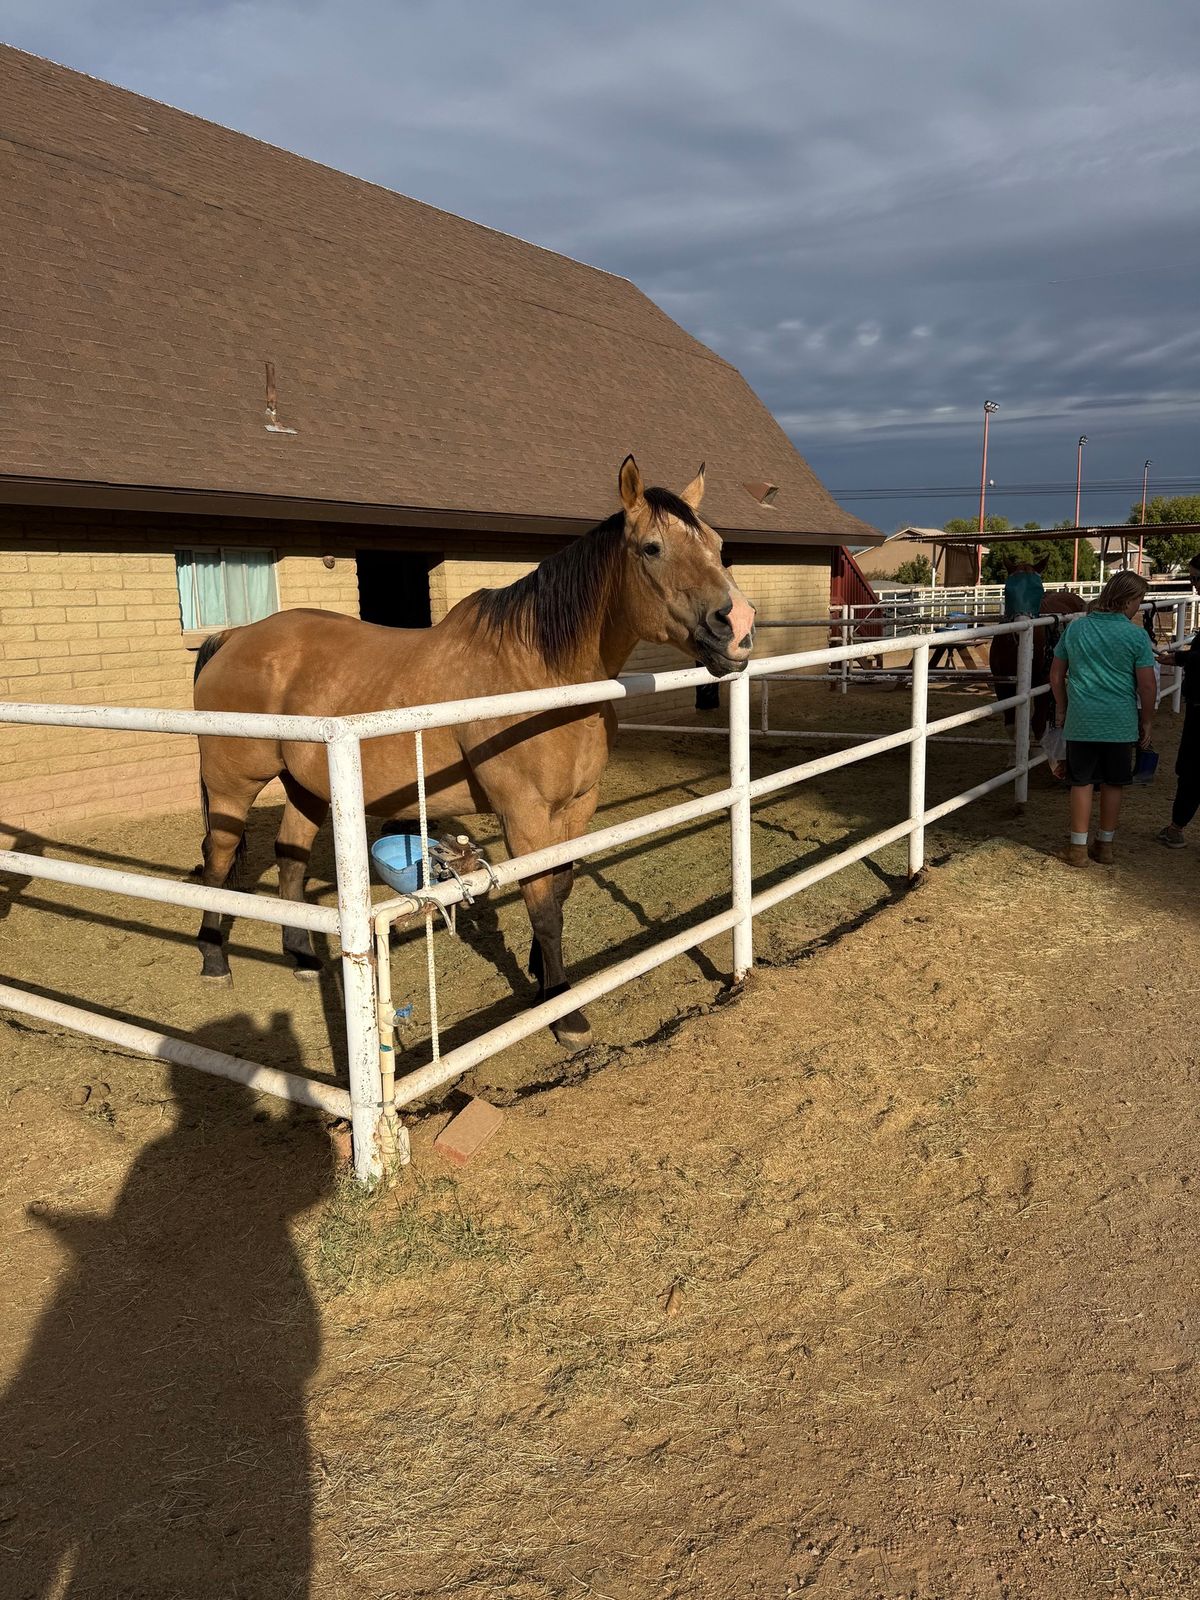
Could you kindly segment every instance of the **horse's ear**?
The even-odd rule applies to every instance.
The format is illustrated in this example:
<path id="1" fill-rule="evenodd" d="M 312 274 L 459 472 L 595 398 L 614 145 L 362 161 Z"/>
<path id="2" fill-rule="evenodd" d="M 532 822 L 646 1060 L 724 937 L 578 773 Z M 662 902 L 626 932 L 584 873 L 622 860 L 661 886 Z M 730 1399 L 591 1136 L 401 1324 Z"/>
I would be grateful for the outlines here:
<path id="1" fill-rule="evenodd" d="M 634 456 L 629 453 L 622 463 L 619 475 L 619 489 L 622 502 L 627 512 L 632 513 L 644 503 L 644 487 L 642 477 Z"/>
<path id="2" fill-rule="evenodd" d="M 697 511 L 703 498 L 705 483 L 705 464 L 701 463 L 696 475 L 682 492 L 680 497 L 689 507 L 693 512 Z"/>
<path id="3" fill-rule="evenodd" d="M 1051 556 L 1047 554 L 1033 564 L 1033 570 L 1041 575 L 1045 571 Z"/>

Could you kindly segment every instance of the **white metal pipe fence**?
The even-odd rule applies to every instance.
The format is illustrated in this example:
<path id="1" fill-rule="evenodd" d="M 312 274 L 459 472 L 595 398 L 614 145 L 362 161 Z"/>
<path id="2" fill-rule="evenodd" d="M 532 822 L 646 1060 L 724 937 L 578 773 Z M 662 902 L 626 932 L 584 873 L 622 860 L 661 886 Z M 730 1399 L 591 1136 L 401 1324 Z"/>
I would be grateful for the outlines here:
<path id="1" fill-rule="evenodd" d="M 717 791 L 506 861 L 373 904 L 362 785 L 361 740 L 465 724 L 481 718 L 517 717 L 548 709 L 592 705 L 690 688 L 712 681 L 705 669 L 629 674 L 619 679 L 334 718 L 307 718 L 78 706 L 0 704 L 0 722 L 275 738 L 324 743 L 328 759 L 338 907 L 310 906 L 13 851 L 0 852 L 0 871 L 335 934 L 340 941 L 349 1088 L 263 1066 L 9 985 L 0 985 L 0 1006 L 119 1044 L 130 1050 L 234 1078 L 253 1088 L 351 1118 L 356 1174 L 365 1182 L 408 1149 L 394 1113 L 517 1041 L 711 938 L 732 931 L 734 977 L 743 977 L 753 965 L 753 919 L 767 909 L 890 844 L 907 838 L 909 874 L 922 871 L 926 827 L 973 800 L 1014 782 L 1018 801 L 1027 797 L 1029 769 L 1045 758 L 1027 747 L 1031 699 L 1039 693 L 1031 684 L 1033 632 L 1051 619 L 1023 621 L 903 637 L 895 645 L 913 652 L 909 727 L 752 779 L 750 685 L 783 673 L 841 666 L 876 652 L 875 640 L 752 660 L 744 672 L 729 681 L 729 782 Z M 414 917 L 427 919 L 503 886 L 722 811 L 728 812 L 731 839 L 730 908 L 615 964 L 443 1055 L 436 1033 L 435 962 L 429 963 L 432 1060 L 404 1074 L 397 1074 L 388 933 L 394 923 Z M 756 894 L 753 884 L 751 808 L 756 801 L 818 776 L 908 746 L 910 775 L 908 817 Z M 1018 633 L 1018 682 L 1015 696 L 932 721 L 929 716 L 929 657 L 933 647 Z M 1008 710 L 1017 711 L 1017 764 L 932 807 L 926 803 L 928 741 Z M 1177 637 L 1188 620 L 1180 607 L 1175 618 Z"/>

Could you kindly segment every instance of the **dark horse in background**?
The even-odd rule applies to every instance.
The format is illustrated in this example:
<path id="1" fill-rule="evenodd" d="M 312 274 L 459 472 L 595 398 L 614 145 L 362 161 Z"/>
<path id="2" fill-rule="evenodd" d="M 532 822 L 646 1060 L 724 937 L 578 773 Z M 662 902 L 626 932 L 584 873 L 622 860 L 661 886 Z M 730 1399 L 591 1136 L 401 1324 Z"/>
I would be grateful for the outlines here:
<path id="1" fill-rule="evenodd" d="M 1051 616 L 1058 619 L 1085 611 L 1086 604 L 1080 595 L 1068 590 L 1046 593 L 1042 577 L 1049 555 L 1035 562 L 1010 558 L 1006 560 L 1009 576 L 1005 586 L 1004 621 L 1012 621 L 1024 616 Z M 988 663 L 997 700 L 1009 699 L 1016 693 L 1019 640 L 1019 634 L 1007 634 L 992 639 Z M 1053 651 L 1064 625 L 1060 619 L 1050 626 L 1034 630 L 1033 638 L 1032 685 L 1035 689 L 1048 684 Z M 1050 721 L 1052 705 L 1050 695 L 1043 695 L 1033 700 L 1031 708 L 1031 734 L 1034 741 L 1040 740 Z M 1013 728 L 1015 715 L 1012 708 L 1004 713 L 1006 727 Z"/>
<path id="2" fill-rule="evenodd" d="M 622 509 L 509 587 L 470 595 L 433 628 L 401 631 L 315 610 L 288 610 L 206 640 L 197 662 L 194 702 L 197 709 L 327 717 L 609 679 L 620 673 L 637 642 L 670 643 L 720 677 L 743 671 L 753 646 L 754 610 L 721 563 L 721 539 L 698 518 L 704 468 L 680 495 L 645 485 L 632 455 L 618 472 Z M 584 834 L 593 815 L 616 730 L 616 711 L 609 704 L 473 722 L 423 734 L 429 818 L 438 820 L 488 812 L 498 815 L 510 856 L 526 854 Z M 203 883 L 220 887 L 233 867 L 250 807 L 268 782 L 280 777 L 287 800 L 276 842 L 280 898 L 301 902 L 311 848 L 331 804 L 325 751 L 320 744 L 203 735 L 199 740 L 206 823 Z M 521 889 L 534 935 L 529 968 L 545 999 L 568 989 L 562 950 L 563 907 L 573 883 L 572 865 L 524 880 Z M 407 734 L 363 741 L 362 758 L 366 812 L 382 819 L 418 818 L 414 738 Z M 223 919 L 207 912 L 199 936 L 204 979 L 230 983 Z M 301 978 L 319 970 L 308 932 L 288 927 L 282 941 Z M 552 1026 L 559 1041 L 577 1049 L 591 1040 L 587 1018 L 576 1010 Z"/>

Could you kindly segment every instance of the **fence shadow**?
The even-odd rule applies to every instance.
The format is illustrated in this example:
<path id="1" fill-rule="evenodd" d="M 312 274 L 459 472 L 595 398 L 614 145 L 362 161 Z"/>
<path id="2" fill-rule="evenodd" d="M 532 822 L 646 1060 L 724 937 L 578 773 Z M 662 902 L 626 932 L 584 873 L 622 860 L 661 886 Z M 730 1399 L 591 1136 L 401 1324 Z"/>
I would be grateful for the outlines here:
<path id="1" fill-rule="evenodd" d="M 0 1594 L 38 1600 L 115 1600 L 119 1596 L 254 1596 L 259 1600 L 301 1600 L 308 1595 L 311 1564 L 310 1454 L 305 1415 L 306 1386 L 320 1355 L 319 1318 L 288 1229 L 291 1220 L 318 1200 L 333 1178 L 328 1142 L 318 1117 L 296 1110 L 279 1118 L 262 1111 L 250 1091 L 180 1067 L 171 1072 L 175 1124 L 137 1157 L 108 1216 L 31 1209 L 31 1226 L 50 1233 L 69 1259 L 14 1378 L 0 1400 L 4 1468 L 0 1468 Z M 277 1043 L 289 1020 L 279 1012 L 268 1029 Z M 210 1028 L 196 1037 L 216 1043 Z"/>

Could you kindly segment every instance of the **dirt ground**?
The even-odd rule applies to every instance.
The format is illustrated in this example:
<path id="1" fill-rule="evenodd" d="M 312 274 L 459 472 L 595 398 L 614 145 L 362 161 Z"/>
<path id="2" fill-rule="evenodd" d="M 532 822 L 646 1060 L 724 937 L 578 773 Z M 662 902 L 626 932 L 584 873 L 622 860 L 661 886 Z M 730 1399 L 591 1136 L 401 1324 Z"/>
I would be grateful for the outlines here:
<path id="1" fill-rule="evenodd" d="M 468 1086 L 507 1106 L 502 1130 L 467 1169 L 448 1169 L 430 1148 L 455 1100 L 428 1105 L 414 1125 L 415 1163 L 396 1188 L 368 1199 L 334 1176 L 322 1122 L 197 1074 L 168 1070 L 11 1016 L 0 1020 L 0 1595 L 25 1597 L 328 1596 L 336 1600 L 768 1597 L 1186 1596 L 1199 1576 L 1194 1016 L 1199 998 L 1196 855 L 1158 847 L 1174 733 L 1163 716 L 1164 777 L 1129 796 L 1117 867 L 1073 874 L 1053 861 L 1065 805 L 1042 771 L 1021 819 L 1005 794 L 968 808 L 931 833 L 928 881 L 905 893 L 902 849 L 839 875 L 757 924 L 759 965 L 742 999 L 720 1005 L 727 940 L 593 1007 L 600 1045 L 571 1061 L 541 1038 L 487 1064 Z M 190 917 L 149 905 L 100 910 L 94 896 L 35 882 L 6 901 L 0 935 L 6 977 L 176 1028 L 251 1057 L 337 1074 L 329 1027 L 337 991 L 295 984 L 268 928 L 238 926 L 233 996 L 199 989 Z M 726 891 L 727 832 L 719 822 L 587 869 L 567 914 L 575 970 L 717 903 Z M 756 813 L 755 866 L 761 884 L 903 814 L 905 763 L 888 756 L 774 800 Z M 438 940 L 450 1040 L 475 1010 L 505 1015 L 528 935 L 511 899 L 462 941 Z M 631 734 L 613 766 L 603 820 L 720 785 L 720 739 Z M 191 818 L 80 834 L 47 850 L 185 873 L 198 845 Z M 795 690 L 795 725 L 902 726 L 901 696 Z M 948 746 L 933 758 L 931 801 L 1009 763 L 1003 747 Z M 757 771 L 827 747 L 756 746 Z M 395 965 L 419 1006 L 420 952 L 402 949 Z"/>

